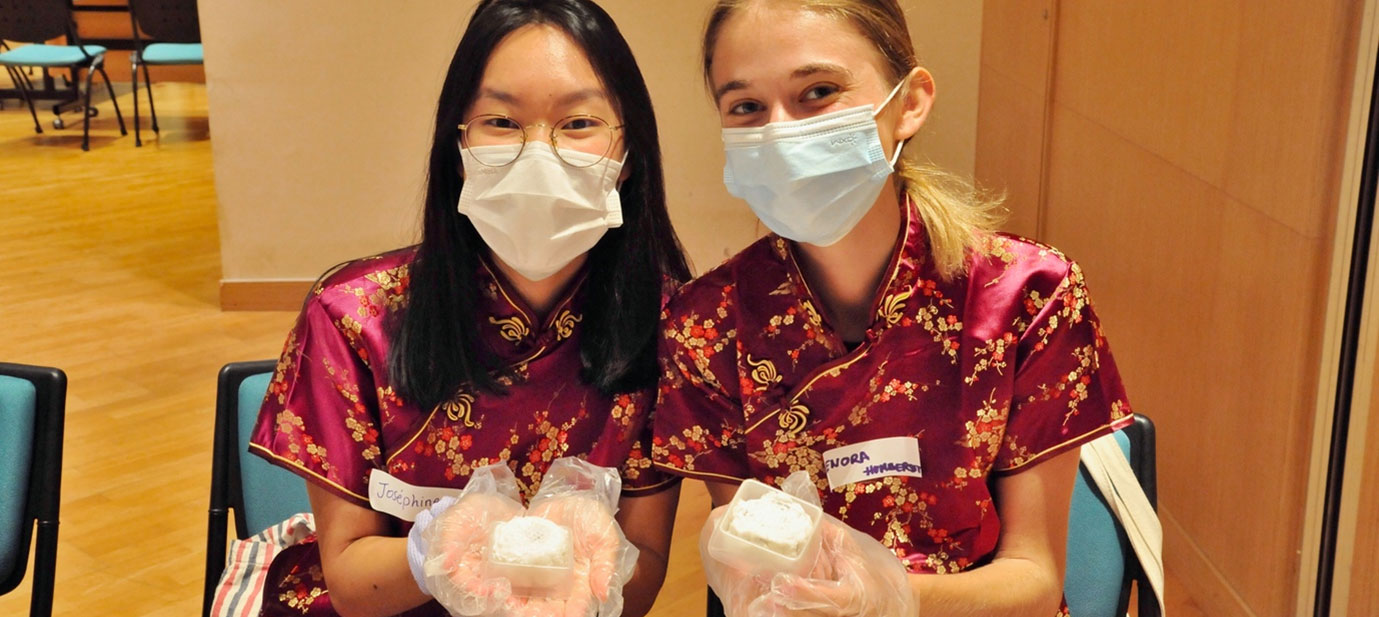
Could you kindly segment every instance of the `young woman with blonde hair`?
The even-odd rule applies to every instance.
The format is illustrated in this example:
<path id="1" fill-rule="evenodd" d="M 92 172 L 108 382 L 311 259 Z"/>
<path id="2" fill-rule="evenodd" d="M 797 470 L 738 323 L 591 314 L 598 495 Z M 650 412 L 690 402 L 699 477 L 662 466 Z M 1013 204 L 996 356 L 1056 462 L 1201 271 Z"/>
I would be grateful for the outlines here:
<path id="1" fill-rule="evenodd" d="M 652 457 L 663 470 L 707 481 L 719 517 L 739 481 L 750 478 L 778 485 L 794 472 L 804 472 L 828 515 L 821 558 L 811 572 L 764 579 L 745 575 L 705 554 L 706 573 L 730 615 L 1065 615 L 1061 601 L 1068 506 L 1078 464 L 1078 446 L 1130 423 L 1131 410 L 1077 265 L 1051 247 L 994 231 L 999 206 L 946 173 L 916 164 L 906 154 L 935 102 L 935 79 L 918 64 L 902 9 L 896 0 L 720 0 L 712 11 L 704 39 L 704 74 L 722 121 L 728 191 L 745 200 L 772 233 L 680 290 L 663 314 L 661 388 Z"/>

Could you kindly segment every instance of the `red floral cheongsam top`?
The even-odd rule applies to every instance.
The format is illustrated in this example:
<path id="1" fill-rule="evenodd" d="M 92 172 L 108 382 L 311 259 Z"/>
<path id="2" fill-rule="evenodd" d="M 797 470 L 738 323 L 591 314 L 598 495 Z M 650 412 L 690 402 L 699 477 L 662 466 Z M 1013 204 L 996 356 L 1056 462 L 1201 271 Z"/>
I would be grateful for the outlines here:
<path id="1" fill-rule="evenodd" d="M 919 215 L 908 206 L 902 240 L 889 264 L 865 339 L 850 350 L 819 313 L 820 301 L 806 285 L 787 241 L 771 234 L 680 290 L 663 314 L 662 379 L 651 455 L 658 466 L 681 475 L 725 482 L 753 478 L 777 485 L 794 470 L 808 470 L 821 493 L 824 511 L 873 536 L 905 560 L 911 572 L 953 573 L 992 559 L 1001 529 L 992 497 L 992 477 L 1021 471 L 1131 422 L 1131 410 L 1077 265 L 1052 248 L 1007 235 L 993 235 L 970 260 L 968 274 L 944 283 L 932 267 Z M 840 448 L 898 437 L 918 441 L 918 458 L 882 465 Z M 831 486 L 829 468 L 851 462 L 870 475 L 865 480 Z"/>
<path id="2" fill-rule="evenodd" d="M 462 488 L 473 469 L 507 460 L 527 498 L 533 496 L 553 459 L 571 455 L 621 470 L 624 495 L 649 494 L 673 484 L 674 478 L 651 467 L 648 439 L 652 390 L 608 396 L 579 379 L 583 288 L 582 278 L 541 323 L 487 263 L 476 272 L 482 296 L 477 304 L 482 336 L 506 365 L 495 373 L 507 394 L 462 391 L 435 409 L 419 409 L 396 393 L 386 364 L 390 343 L 383 320 L 403 305 L 413 251 L 405 250 L 355 262 L 332 275 L 317 288 L 290 334 L 252 435 L 251 451 L 358 505 L 368 508 L 369 473 L 377 467 L 412 485 Z M 314 545 L 289 549 L 275 558 L 265 592 L 265 614 L 331 615 Z M 432 603 L 413 613 L 445 615 L 439 604 Z M 411 523 L 396 520 L 396 535 L 404 535 Z"/>

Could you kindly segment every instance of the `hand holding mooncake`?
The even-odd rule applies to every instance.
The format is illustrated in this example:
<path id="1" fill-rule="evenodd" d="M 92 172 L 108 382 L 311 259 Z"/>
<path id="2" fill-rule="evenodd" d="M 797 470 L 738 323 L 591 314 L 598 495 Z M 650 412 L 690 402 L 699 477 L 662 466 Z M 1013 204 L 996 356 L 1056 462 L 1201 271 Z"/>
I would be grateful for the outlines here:
<path id="1" fill-rule="evenodd" d="M 701 533 L 700 549 L 707 581 L 722 602 L 728 617 L 741 617 L 751 614 L 748 607 L 769 591 L 772 578 L 781 573 L 807 574 L 811 571 L 820 545 L 820 525 L 823 517 L 817 493 L 805 472 L 796 472 L 786 479 L 780 490 L 752 480 L 743 482 L 730 504 L 714 509 Z"/>
<path id="2" fill-rule="evenodd" d="M 433 543 L 432 558 L 426 561 L 433 596 L 452 614 L 470 616 L 532 616 L 585 617 L 591 615 L 618 615 L 622 607 L 622 587 L 632 573 L 639 551 L 626 539 L 613 516 L 622 483 L 616 471 L 571 458 L 556 459 L 543 477 L 541 488 L 525 512 L 519 504 L 516 480 L 505 465 L 500 464 L 476 470 L 459 503 L 439 516 L 434 526 L 439 543 Z"/>
<path id="3" fill-rule="evenodd" d="M 538 518 L 549 521 L 568 531 L 572 551 L 571 570 L 560 581 L 568 587 L 568 593 L 514 595 L 503 614 L 512 617 L 558 617 L 615 616 L 620 614 L 623 606 L 622 587 L 632 575 L 639 552 L 626 538 L 614 517 L 621 492 L 621 480 L 616 470 L 601 467 L 573 457 L 555 460 L 543 476 L 541 488 L 531 502 L 527 518 Z"/>
<path id="4" fill-rule="evenodd" d="M 782 573 L 772 578 L 769 590 L 754 602 L 747 614 L 751 617 L 771 617 L 779 615 L 807 615 L 817 617 L 907 617 L 917 614 L 919 600 L 911 590 L 906 569 L 892 551 L 870 536 L 851 527 L 834 517 L 825 515 L 821 532 L 821 545 L 810 572 L 805 575 Z"/>
<path id="5" fill-rule="evenodd" d="M 778 490 L 751 480 L 744 482 L 729 505 L 715 509 L 701 536 L 701 549 L 707 580 L 721 600 L 728 617 L 774 617 L 786 615 L 881 617 L 907 617 L 917 612 L 917 601 L 910 590 L 906 570 L 893 553 L 879 542 L 820 510 L 818 495 L 806 472 L 794 472 Z"/>

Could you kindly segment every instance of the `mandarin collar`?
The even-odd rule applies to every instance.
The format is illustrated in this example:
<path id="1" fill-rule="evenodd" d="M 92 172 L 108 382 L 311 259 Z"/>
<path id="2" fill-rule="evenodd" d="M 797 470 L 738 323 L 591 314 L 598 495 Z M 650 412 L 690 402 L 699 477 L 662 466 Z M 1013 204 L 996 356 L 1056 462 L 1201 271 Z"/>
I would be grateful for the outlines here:
<path id="1" fill-rule="evenodd" d="M 927 240 L 922 218 L 910 197 L 906 195 L 901 201 L 902 218 L 899 239 L 895 244 L 880 286 L 874 294 L 871 306 L 871 322 L 865 335 L 869 340 L 902 320 L 902 313 L 908 300 L 926 284 L 921 278 L 921 270 L 928 259 Z M 788 278 L 805 310 L 816 314 L 820 321 L 827 324 L 827 320 L 817 308 L 822 302 L 809 286 L 796 259 L 794 243 L 772 233 L 770 239 L 774 254 L 785 264 Z M 831 336 L 830 346 L 843 350 L 845 346 L 830 323 L 826 329 Z"/>
<path id="2" fill-rule="evenodd" d="M 477 273 L 482 299 L 480 310 L 481 328 L 495 350 L 523 352 L 535 346 L 549 346 L 572 337 L 579 323 L 583 321 L 582 306 L 589 268 L 587 260 L 545 319 L 538 323 L 536 314 L 491 261 L 490 256 L 482 255 Z"/>

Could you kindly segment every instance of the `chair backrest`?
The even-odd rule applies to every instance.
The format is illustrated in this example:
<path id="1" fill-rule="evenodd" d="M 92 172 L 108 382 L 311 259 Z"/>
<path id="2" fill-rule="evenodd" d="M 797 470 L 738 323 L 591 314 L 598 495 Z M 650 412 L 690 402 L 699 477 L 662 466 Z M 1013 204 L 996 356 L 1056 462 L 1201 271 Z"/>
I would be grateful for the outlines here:
<path id="1" fill-rule="evenodd" d="M 201 43 L 198 9 L 196 0 L 128 0 L 132 17 L 138 29 L 156 41 L 174 43 Z"/>
<path id="2" fill-rule="evenodd" d="M 218 580 L 225 565 L 228 517 L 233 511 L 236 538 L 245 539 L 297 513 L 310 511 L 304 481 L 299 476 L 270 464 L 249 452 L 247 448 L 252 430 L 276 364 L 274 360 L 226 364 L 220 371 L 218 385 L 210 505 L 208 520 L 207 555 L 202 615 L 208 614 Z"/>
<path id="3" fill-rule="evenodd" d="M 1147 582 L 1122 527 L 1093 483 L 1086 469 L 1079 467 L 1070 510 L 1064 594 L 1071 614 L 1081 617 L 1109 617 L 1126 615 L 1131 584 L 1138 584 L 1147 591 Z M 1152 421 L 1137 414 L 1135 423 L 1114 435 L 1151 503 L 1156 503 Z M 1148 614 L 1142 601 L 1139 614 L 1143 617 L 1157 616 L 1157 604 Z"/>
<path id="4" fill-rule="evenodd" d="M 267 462 L 247 449 L 251 434 L 272 375 L 268 372 L 254 374 L 244 379 L 239 386 L 237 407 L 238 453 L 243 517 L 237 535 L 242 539 L 283 521 L 294 514 L 310 510 L 304 481 L 301 477 Z"/>
<path id="5" fill-rule="evenodd" d="M 0 448 L 0 595 L 13 590 L 25 577 L 30 545 L 34 545 L 34 572 L 30 604 L 32 617 L 45 617 L 51 614 L 57 543 L 60 498 L 62 439 L 65 410 L 66 376 L 59 369 L 4 363 L 0 363 Z"/>
<path id="6" fill-rule="evenodd" d="M 16 569 L 21 578 L 27 561 L 28 523 L 26 515 L 35 421 L 37 413 L 36 388 L 29 380 L 0 375 L 0 426 L 5 428 L 0 433 L 0 580 L 7 581 L 14 577 Z"/>
<path id="7" fill-rule="evenodd" d="M 38 43 L 72 35 L 72 18 L 68 0 L 0 0 L 0 39 L 33 43 Z"/>

